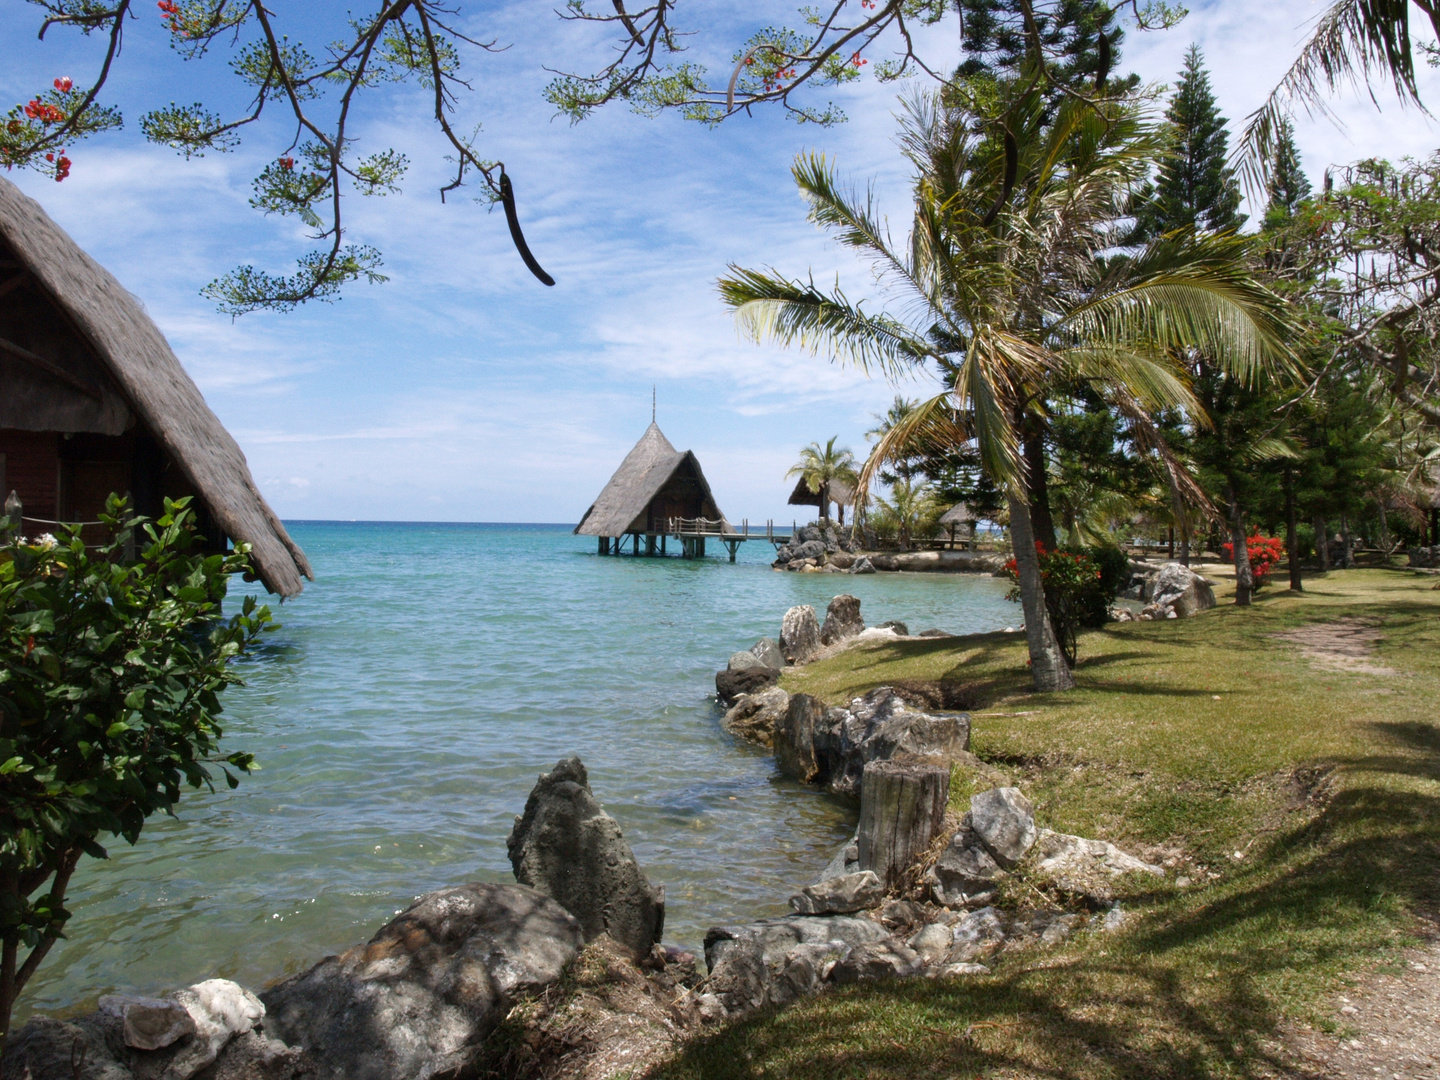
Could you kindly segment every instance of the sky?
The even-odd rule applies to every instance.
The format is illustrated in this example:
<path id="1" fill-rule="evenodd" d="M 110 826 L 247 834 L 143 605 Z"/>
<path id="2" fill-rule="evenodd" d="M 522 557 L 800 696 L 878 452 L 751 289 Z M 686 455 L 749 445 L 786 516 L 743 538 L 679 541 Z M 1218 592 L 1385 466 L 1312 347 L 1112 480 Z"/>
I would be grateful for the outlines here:
<path id="1" fill-rule="evenodd" d="M 934 390 L 924 378 L 896 386 L 813 355 L 742 340 L 714 287 L 727 265 L 770 266 L 882 302 L 869 269 L 808 224 L 788 169 L 797 153 L 824 152 L 855 185 L 872 184 L 897 238 L 907 230 L 907 177 L 894 140 L 898 87 L 869 79 L 814 95 L 839 102 L 849 122 L 824 129 L 763 110 L 712 129 L 671 116 L 645 118 L 615 105 L 574 126 L 541 97 L 551 69 L 595 69 L 610 43 L 596 28 L 560 21 L 550 2 L 460 2 L 469 31 L 510 48 L 462 57 L 474 91 L 459 98 L 455 126 L 479 131 L 481 153 L 507 163 L 530 247 L 558 284 L 549 290 L 532 279 L 511 247 L 503 216 L 462 194 L 439 199 L 448 164 L 420 89 L 387 87 L 359 105 L 357 130 L 366 150 L 395 147 L 412 162 L 400 195 L 347 200 L 351 239 L 382 251 L 388 283 L 351 285 L 340 302 L 229 318 L 198 290 L 240 263 L 284 273 L 309 246 L 296 221 L 263 216 L 248 205 L 251 178 L 290 141 L 282 123 L 261 123 L 237 152 L 188 161 L 140 136 L 139 116 L 171 101 L 240 104 L 222 56 L 186 64 L 172 52 L 159 12 L 140 2 L 106 96 L 125 113 L 125 129 L 75 146 L 73 174 L 62 184 L 30 171 L 8 174 L 141 300 L 246 456 L 260 489 L 284 519 L 576 522 L 649 422 L 653 387 L 659 424 L 676 448 L 696 451 L 721 508 L 732 521 L 786 521 L 814 510 L 786 507 L 788 470 L 803 445 L 835 436 L 863 458 L 866 431 L 898 392 L 914 397 Z M 1168 32 L 1128 32 L 1119 67 L 1158 85 L 1172 82 L 1192 41 L 1203 49 L 1219 102 L 1235 129 L 1282 75 L 1323 4 L 1305 0 L 1208 0 Z M 1296 133 L 1307 171 L 1317 183 L 1325 166 L 1369 156 L 1428 156 L 1440 143 L 1436 122 L 1387 98 L 1348 93 L 1334 101 L 1340 123 L 1299 117 Z M 96 69 L 100 43 L 53 28 L 39 41 L 40 8 L 25 0 L 0 0 L 0 106 L 26 100 L 64 74 L 81 84 Z M 792 4 L 682 0 L 679 17 L 694 33 L 686 58 L 723 73 L 739 43 L 762 24 L 797 21 Z M 278 0 L 270 5 L 282 30 L 313 47 L 338 35 L 347 7 L 331 0 Z M 953 20 L 921 39 L 922 54 L 940 69 L 956 57 Z M 1440 73 L 1421 73 L 1427 100 L 1440 101 Z"/>

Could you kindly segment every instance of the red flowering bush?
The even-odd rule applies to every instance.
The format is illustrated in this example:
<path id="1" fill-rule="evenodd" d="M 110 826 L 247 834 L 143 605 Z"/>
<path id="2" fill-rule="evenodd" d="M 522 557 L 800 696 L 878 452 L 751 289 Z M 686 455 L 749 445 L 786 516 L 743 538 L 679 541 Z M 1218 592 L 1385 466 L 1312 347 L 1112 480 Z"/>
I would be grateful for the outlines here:
<path id="1" fill-rule="evenodd" d="M 1283 539 L 1276 537 L 1264 537 L 1258 534 L 1247 537 L 1246 546 L 1256 589 L 1265 584 L 1272 569 L 1286 554 Z M 1226 542 L 1222 547 L 1225 561 L 1234 563 L 1234 550 L 1233 543 Z"/>
<path id="2" fill-rule="evenodd" d="M 1076 660 L 1078 628 L 1103 625 L 1109 619 L 1109 604 L 1114 592 L 1100 563 L 1091 552 L 1060 549 L 1049 551 L 1038 541 L 1036 547 L 1045 594 L 1047 611 L 1057 639 L 1072 666 Z M 1006 598 L 1017 603 L 1021 598 L 1016 560 L 1012 558 L 1005 565 L 1005 572 L 1014 583 Z"/>

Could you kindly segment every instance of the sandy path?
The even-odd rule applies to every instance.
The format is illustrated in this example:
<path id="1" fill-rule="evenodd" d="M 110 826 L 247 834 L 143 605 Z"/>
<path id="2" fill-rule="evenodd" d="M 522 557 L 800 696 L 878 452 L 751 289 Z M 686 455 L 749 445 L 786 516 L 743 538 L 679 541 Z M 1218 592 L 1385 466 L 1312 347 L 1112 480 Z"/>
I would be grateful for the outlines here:
<path id="1" fill-rule="evenodd" d="M 1373 660 L 1374 649 L 1381 639 L 1380 631 L 1375 623 L 1355 618 L 1344 618 L 1331 622 L 1313 624 L 1275 635 L 1276 639 L 1298 647 L 1300 651 L 1314 666 L 1332 671 L 1381 676 L 1398 676 L 1400 672 Z"/>

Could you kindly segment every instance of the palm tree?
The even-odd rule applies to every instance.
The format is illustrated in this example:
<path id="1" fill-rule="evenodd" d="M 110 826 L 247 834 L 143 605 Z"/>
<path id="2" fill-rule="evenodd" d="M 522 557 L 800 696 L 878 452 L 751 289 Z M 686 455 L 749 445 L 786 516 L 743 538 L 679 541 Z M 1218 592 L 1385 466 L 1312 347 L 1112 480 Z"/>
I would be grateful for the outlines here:
<path id="1" fill-rule="evenodd" d="M 837 481 L 844 482 L 854 490 L 858 482 L 853 453 L 847 448 L 836 448 L 837 435 L 829 439 L 823 448 L 817 441 L 801 450 L 799 461 L 787 472 L 786 477 L 801 476 L 808 490 L 819 496 L 821 519 L 828 519 L 832 485 Z"/>
<path id="2" fill-rule="evenodd" d="M 924 481 L 916 483 L 907 478 L 897 478 L 891 486 L 889 499 L 876 496 L 875 501 L 882 514 L 895 522 L 901 550 L 909 550 L 910 544 L 916 534 L 932 532 L 942 509 L 930 484 Z"/>
<path id="3" fill-rule="evenodd" d="M 842 191 L 827 160 L 814 154 L 797 159 L 793 172 L 815 222 L 873 261 L 882 283 L 903 299 L 905 318 L 850 302 L 838 286 L 830 293 L 777 272 L 734 268 L 719 283 L 723 297 L 751 337 L 798 344 L 894 377 L 930 367 L 943 386 L 880 439 L 860 475 L 860 496 L 882 463 L 916 442 L 960 446 L 974 439 L 984 469 L 1007 498 L 1033 677 L 1039 691 L 1070 689 L 1075 681 L 1050 625 L 1033 534 L 1021 440 L 1042 415 L 1044 400 L 1059 386 L 1085 380 L 1125 417 L 1143 448 L 1162 457 L 1176 482 L 1202 505 L 1205 497 L 1168 450 L 1150 418 L 1164 408 L 1179 407 L 1204 420 L 1172 351 L 1200 346 L 1221 357 L 1242 377 L 1251 377 L 1285 354 L 1279 301 L 1242 270 L 1242 240 L 1185 233 L 1162 236 L 1129 258 L 1101 258 L 1118 242 L 1125 195 L 1162 148 L 1157 131 L 1131 100 L 1067 101 L 1051 112 L 1029 86 L 978 79 L 913 99 L 902 122 L 902 148 L 914 167 L 914 222 L 907 246 L 893 244 L 870 198 Z"/>

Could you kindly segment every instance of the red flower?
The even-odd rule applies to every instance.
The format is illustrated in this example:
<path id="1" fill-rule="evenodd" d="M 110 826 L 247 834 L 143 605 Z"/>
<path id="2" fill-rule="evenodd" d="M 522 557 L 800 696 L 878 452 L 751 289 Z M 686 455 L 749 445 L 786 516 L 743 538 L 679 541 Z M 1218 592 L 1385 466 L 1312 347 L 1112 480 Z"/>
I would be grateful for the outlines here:
<path id="1" fill-rule="evenodd" d="M 54 80 L 54 85 L 56 89 L 63 93 L 67 93 L 73 88 L 73 82 L 71 78 L 67 77 L 61 77 Z"/>
<path id="2" fill-rule="evenodd" d="M 34 648 L 34 639 L 33 635 L 27 638 L 25 657 L 27 660 Z"/>
<path id="3" fill-rule="evenodd" d="M 278 163 L 285 171 L 292 171 L 294 167 L 294 158 L 289 156 L 283 156 L 278 159 Z"/>
<path id="4" fill-rule="evenodd" d="M 157 6 L 166 16 L 173 17 L 179 14 L 179 10 L 177 4 L 172 0 L 159 0 Z"/>

